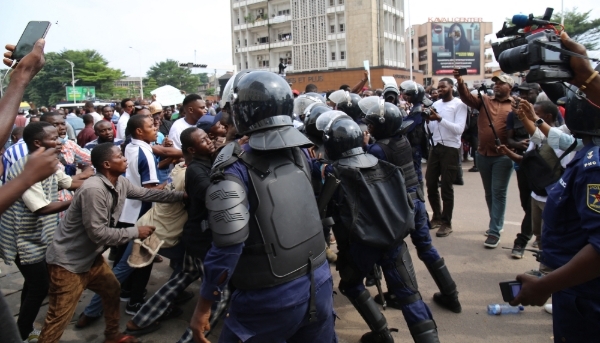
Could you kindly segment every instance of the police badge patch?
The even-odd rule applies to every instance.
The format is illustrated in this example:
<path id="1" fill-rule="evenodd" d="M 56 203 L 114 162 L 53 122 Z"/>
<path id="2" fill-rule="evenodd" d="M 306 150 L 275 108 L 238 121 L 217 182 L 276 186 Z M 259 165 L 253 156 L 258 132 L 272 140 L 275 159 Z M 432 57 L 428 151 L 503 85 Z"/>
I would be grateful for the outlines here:
<path id="1" fill-rule="evenodd" d="M 600 213 L 600 184 L 588 184 L 587 189 L 588 196 L 587 201 L 587 206 L 592 210 L 596 212 Z"/>

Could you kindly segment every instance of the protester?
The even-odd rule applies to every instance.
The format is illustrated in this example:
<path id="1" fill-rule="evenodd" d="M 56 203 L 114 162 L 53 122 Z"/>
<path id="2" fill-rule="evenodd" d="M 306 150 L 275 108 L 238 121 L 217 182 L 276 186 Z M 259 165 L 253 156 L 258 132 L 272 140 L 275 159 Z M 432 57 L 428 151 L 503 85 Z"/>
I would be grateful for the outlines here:
<path id="1" fill-rule="evenodd" d="M 95 133 L 94 126 L 94 118 L 89 114 L 85 114 L 82 118 L 85 126 L 80 132 L 77 137 L 77 144 L 82 148 L 86 146 L 90 142 L 98 138 Z"/>
<path id="2" fill-rule="evenodd" d="M 213 143 L 217 149 L 221 147 L 225 144 L 227 133 L 227 128 L 221 124 L 222 115 L 221 114 L 214 117 L 206 116 L 202 117 L 196 126 L 206 132 L 209 138 Z"/>
<path id="3" fill-rule="evenodd" d="M 507 75 L 494 76 L 491 80 L 496 83 L 493 88 L 494 96 L 483 95 L 481 100 L 470 93 L 458 70 L 454 70 L 454 76 L 457 80 L 460 99 L 468 106 L 479 111 L 478 124 L 479 148 L 476 157 L 485 193 L 485 197 L 490 217 L 489 228 L 485 233 L 487 237 L 484 243 L 485 248 L 496 248 L 500 242 L 500 238 L 504 223 L 504 216 L 506 208 L 506 196 L 512 170 L 512 161 L 506 156 L 499 153 L 495 144 L 495 139 L 498 138 L 502 144 L 507 144 L 506 119 L 512 108 L 513 101 L 510 97 L 510 92 L 514 83 L 513 79 Z M 497 137 L 493 133 L 490 123 L 494 126 Z"/>
<path id="4" fill-rule="evenodd" d="M 214 107 L 213 106 L 213 102 L 210 100 L 206 100 L 207 115 L 214 116 L 212 117 L 216 116 L 216 111 Z"/>
<path id="5" fill-rule="evenodd" d="M 15 119 L 14 125 L 18 127 L 25 127 L 26 125 L 27 119 L 26 114 L 24 109 L 19 109 L 17 115 Z"/>
<path id="6" fill-rule="evenodd" d="M 92 101 L 86 101 L 84 105 L 84 110 L 86 114 L 91 114 L 94 119 L 94 124 L 99 121 L 103 119 L 103 118 L 100 114 L 96 112 L 96 110 Z"/>
<path id="7" fill-rule="evenodd" d="M 121 106 L 124 112 L 120 116 L 117 126 L 117 133 L 115 138 L 125 140 L 126 136 L 125 132 L 126 130 L 128 121 L 134 110 L 134 102 L 130 99 L 126 98 L 121 101 Z"/>
<path id="8" fill-rule="evenodd" d="M 179 119 L 173 123 L 168 135 L 173 142 L 173 146 L 181 151 L 181 146 L 180 135 L 185 129 L 196 125 L 199 119 L 207 113 L 206 105 L 199 95 L 195 94 L 190 94 L 184 98 L 181 110 L 185 113 L 184 117 Z"/>
<path id="9" fill-rule="evenodd" d="M 111 142 L 116 146 L 120 146 L 123 142 L 122 140 L 114 138 L 114 133 L 113 129 L 109 123 L 105 121 L 100 121 L 94 125 L 94 130 L 95 134 L 98 138 L 87 143 L 84 148 L 91 151 L 95 147 L 99 144 Z"/>
<path id="10" fill-rule="evenodd" d="M 68 124 L 70 124 L 74 131 L 76 136 L 84 129 L 85 125 L 83 119 L 77 116 L 74 111 L 70 111 L 65 118 Z"/>
<path id="11" fill-rule="evenodd" d="M 428 129 L 432 134 L 433 145 L 427 161 L 426 182 L 428 199 L 433 213 L 431 221 L 431 226 L 439 226 L 436 237 L 446 237 L 452 233 L 452 218 L 454 207 L 454 196 L 453 183 L 458 175 L 461 146 L 461 136 L 464 130 L 467 117 L 467 107 L 460 99 L 452 97 L 453 81 L 448 78 L 442 78 L 438 83 L 438 91 L 441 98 L 431 106 L 428 121 Z M 437 185 L 441 177 L 441 196 L 442 204 L 440 204 L 440 192 Z"/>
<path id="12" fill-rule="evenodd" d="M 25 278 L 19 318 L 17 322 L 22 339 L 33 339 L 40 333 L 33 328 L 33 323 L 41 305 L 48 292 L 48 277 L 44 256 L 58 222 L 58 213 L 69 207 L 71 201 L 58 201 L 58 189 L 76 189 L 81 186 L 83 180 L 92 175 L 89 169 L 72 178 L 59 170 L 46 179 L 33 185 L 23 194 L 21 198 L 5 211 L 0 220 L 0 257 L 7 264 L 15 263 Z M 24 139 L 30 154 L 40 148 L 51 149 L 59 148 L 57 129 L 48 123 L 42 122 L 28 125 L 24 131 Z M 12 165 L 7 173 L 7 181 L 12 180 L 22 173 L 28 158 L 25 156 Z"/>
<path id="13" fill-rule="evenodd" d="M 149 109 L 152 116 L 158 115 L 158 131 L 166 137 L 168 137 L 171 128 L 173 123 L 168 120 L 164 120 L 164 115 L 170 107 L 163 108 L 158 102 L 154 102 L 150 105 Z"/>
<path id="14" fill-rule="evenodd" d="M 102 107 L 102 112 L 103 120 L 104 120 L 110 123 L 113 130 L 115 137 L 117 134 L 117 130 L 115 125 L 112 121 L 114 111 L 112 107 L 107 105 Z"/>

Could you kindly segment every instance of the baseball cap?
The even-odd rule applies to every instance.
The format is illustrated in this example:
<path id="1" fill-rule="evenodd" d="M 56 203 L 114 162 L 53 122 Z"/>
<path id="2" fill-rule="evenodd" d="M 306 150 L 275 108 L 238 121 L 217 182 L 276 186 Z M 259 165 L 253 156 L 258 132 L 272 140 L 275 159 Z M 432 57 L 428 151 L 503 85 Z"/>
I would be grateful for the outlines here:
<path id="1" fill-rule="evenodd" d="M 153 102 L 153 103 L 149 105 L 149 110 L 151 113 L 151 115 L 158 113 L 163 111 L 163 109 L 160 103 L 156 102 Z"/>
<path id="2" fill-rule="evenodd" d="M 292 93 L 297 96 L 300 94 L 298 90 L 294 89 L 293 91 L 292 89 Z"/>
<path id="3" fill-rule="evenodd" d="M 499 81 L 505 83 L 509 84 L 512 88 L 514 85 L 514 80 L 508 75 L 504 74 L 499 76 L 494 76 L 492 79 L 493 82 Z"/>
<path id="4" fill-rule="evenodd" d="M 215 116 L 205 115 L 201 117 L 196 126 L 197 127 L 208 133 L 213 126 L 218 122 L 220 121 L 222 116 L 222 112 L 220 112 Z"/>

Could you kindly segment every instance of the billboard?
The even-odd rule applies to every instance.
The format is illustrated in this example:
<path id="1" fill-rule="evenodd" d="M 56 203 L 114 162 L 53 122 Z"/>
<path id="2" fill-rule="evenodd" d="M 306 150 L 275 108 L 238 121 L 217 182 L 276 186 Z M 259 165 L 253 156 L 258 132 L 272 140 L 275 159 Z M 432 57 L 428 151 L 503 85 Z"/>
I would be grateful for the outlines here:
<path id="1" fill-rule="evenodd" d="M 79 86 L 75 87 L 67 86 L 66 89 L 66 95 L 67 101 L 79 101 L 79 102 L 91 100 L 96 100 L 95 86 Z"/>
<path id="2" fill-rule="evenodd" d="M 480 23 L 431 23 L 432 35 L 432 71 L 433 75 L 446 75 L 451 76 L 454 68 L 466 68 L 469 75 L 481 73 L 480 69 L 481 31 Z"/>

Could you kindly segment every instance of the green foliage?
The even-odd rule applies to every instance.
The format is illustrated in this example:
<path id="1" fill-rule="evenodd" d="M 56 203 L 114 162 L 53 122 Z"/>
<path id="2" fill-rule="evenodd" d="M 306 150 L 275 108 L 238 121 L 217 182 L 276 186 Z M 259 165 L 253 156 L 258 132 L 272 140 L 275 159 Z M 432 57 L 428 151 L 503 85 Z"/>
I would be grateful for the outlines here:
<path id="1" fill-rule="evenodd" d="M 199 74 L 192 74 L 191 70 L 187 68 L 180 68 L 177 62 L 168 58 L 166 61 L 158 62 L 153 65 L 147 73 L 147 77 L 155 80 L 158 87 L 166 85 L 170 85 L 186 92 L 187 93 L 196 93 L 199 85 L 201 84 Z"/>
<path id="2" fill-rule="evenodd" d="M 576 7 L 565 11 L 564 16 L 564 24 L 565 30 L 573 39 L 578 40 L 576 36 L 581 34 L 589 30 L 600 26 L 600 18 L 590 19 L 590 14 L 592 10 L 585 12 L 578 12 Z M 552 21 L 560 23 L 562 18 L 562 13 L 553 14 Z M 597 48 L 597 44 L 589 43 L 583 43 L 588 50 L 594 50 Z"/>
<path id="3" fill-rule="evenodd" d="M 151 96 L 150 92 L 154 90 L 159 87 L 157 81 L 153 78 L 148 78 L 143 80 L 144 88 L 144 97 L 146 98 L 150 98 Z"/>
<path id="4" fill-rule="evenodd" d="M 205 93 L 207 96 L 211 96 L 215 94 L 215 88 L 209 88 L 207 89 L 206 89 Z"/>
<path id="5" fill-rule="evenodd" d="M 96 90 L 96 96 L 100 99 L 112 99 L 114 95 L 114 82 L 125 76 L 121 70 L 110 68 L 107 61 L 96 50 L 84 50 L 80 51 L 72 50 L 65 50 L 59 53 L 50 52 L 45 54 L 45 58 L 46 62 L 44 67 L 30 83 L 26 91 L 25 98 L 28 101 L 33 101 L 39 106 L 43 105 L 52 106 L 66 98 L 65 87 L 71 85 L 71 66 L 64 60 L 69 60 L 75 63 L 74 71 L 75 79 L 79 79 L 75 86 L 94 86 Z"/>
<path id="6" fill-rule="evenodd" d="M 205 84 L 209 82 L 209 79 L 207 74 L 205 73 L 199 73 L 201 74 L 197 74 L 200 79 L 200 84 Z"/>

